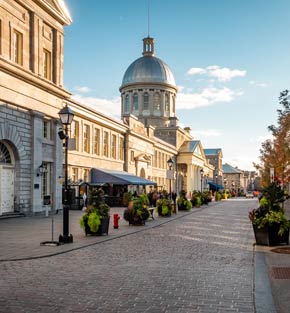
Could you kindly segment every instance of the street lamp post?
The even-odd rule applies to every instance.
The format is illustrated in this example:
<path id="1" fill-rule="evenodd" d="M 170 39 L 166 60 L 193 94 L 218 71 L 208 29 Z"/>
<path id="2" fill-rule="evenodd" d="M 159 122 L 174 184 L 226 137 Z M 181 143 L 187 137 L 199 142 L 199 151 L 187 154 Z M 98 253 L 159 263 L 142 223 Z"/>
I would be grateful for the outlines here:
<path id="1" fill-rule="evenodd" d="M 69 208 L 70 202 L 68 192 L 69 194 L 68 185 L 68 141 L 69 137 L 68 132 L 68 126 L 71 124 L 74 117 L 74 113 L 67 105 L 62 109 L 60 110 L 59 115 L 62 125 L 64 125 L 64 133 L 61 129 L 58 133 L 61 140 L 64 140 L 65 157 L 64 170 L 64 174 L 65 178 L 64 182 L 63 201 L 63 234 L 59 236 L 59 242 L 64 243 L 62 244 L 69 243 L 73 243 L 73 237 L 71 233 L 69 236 Z"/>
<path id="2" fill-rule="evenodd" d="M 167 162 L 169 169 L 170 173 L 169 178 L 169 188 L 170 196 L 170 200 L 172 200 L 172 196 L 171 183 L 171 177 L 172 169 L 174 162 L 171 157 Z"/>
<path id="3" fill-rule="evenodd" d="M 201 194 L 203 190 L 202 186 L 203 188 L 203 180 L 204 170 L 202 169 L 200 170 L 201 182 Z"/>

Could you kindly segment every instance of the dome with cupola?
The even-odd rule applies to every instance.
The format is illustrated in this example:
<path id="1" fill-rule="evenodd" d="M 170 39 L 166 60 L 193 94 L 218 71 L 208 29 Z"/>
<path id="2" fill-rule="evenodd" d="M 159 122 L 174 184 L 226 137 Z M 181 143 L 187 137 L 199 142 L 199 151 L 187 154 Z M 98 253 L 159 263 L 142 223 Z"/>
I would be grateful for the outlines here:
<path id="1" fill-rule="evenodd" d="M 133 84 L 138 84 L 142 83 L 163 84 L 176 88 L 175 80 L 172 72 L 168 65 L 160 59 L 154 56 L 154 38 L 148 37 L 143 39 L 143 56 L 134 61 L 128 68 L 125 73 L 123 77 L 122 84 L 121 88 L 129 86 Z"/>

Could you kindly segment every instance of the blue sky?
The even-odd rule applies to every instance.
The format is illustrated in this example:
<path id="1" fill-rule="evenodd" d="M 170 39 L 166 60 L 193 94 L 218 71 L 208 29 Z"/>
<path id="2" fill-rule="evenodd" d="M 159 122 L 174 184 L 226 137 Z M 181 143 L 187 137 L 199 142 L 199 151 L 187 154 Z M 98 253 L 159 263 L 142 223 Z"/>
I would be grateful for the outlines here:
<path id="1" fill-rule="evenodd" d="M 270 137 L 267 125 L 276 124 L 279 92 L 290 88 L 290 42 L 289 38 L 290 22 L 289 16 L 290 8 L 290 0 L 150 0 L 150 36 L 155 38 L 155 55 L 169 65 L 174 75 L 179 90 L 176 103 L 177 114 L 181 126 L 190 126 L 195 139 L 200 139 L 204 148 L 222 148 L 224 157 L 222 161 L 245 170 L 253 170 L 252 162 L 257 162 L 262 141 Z M 65 28 L 65 73 L 64 78 L 65 88 L 73 94 L 74 98 L 120 119 L 120 97 L 119 88 L 126 69 L 133 61 L 142 56 L 143 45 L 142 39 L 148 35 L 148 0 L 64 0 L 73 20 L 73 24 Z"/>

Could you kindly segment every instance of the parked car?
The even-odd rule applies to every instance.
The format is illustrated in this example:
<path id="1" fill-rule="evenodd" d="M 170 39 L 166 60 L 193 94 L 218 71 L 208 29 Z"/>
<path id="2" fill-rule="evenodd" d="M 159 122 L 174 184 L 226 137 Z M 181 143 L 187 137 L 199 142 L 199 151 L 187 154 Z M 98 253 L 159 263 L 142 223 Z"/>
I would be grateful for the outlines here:
<path id="1" fill-rule="evenodd" d="M 246 194 L 246 198 L 254 198 L 254 194 L 251 192 L 247 192 Z"/>

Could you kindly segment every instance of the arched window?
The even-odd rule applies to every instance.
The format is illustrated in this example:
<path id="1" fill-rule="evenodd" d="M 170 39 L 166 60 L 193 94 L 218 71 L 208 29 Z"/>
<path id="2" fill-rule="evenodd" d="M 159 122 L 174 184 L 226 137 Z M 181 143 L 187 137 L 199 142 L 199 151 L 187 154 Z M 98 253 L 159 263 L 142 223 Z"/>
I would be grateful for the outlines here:
<path id="1" fill-rule="evenodd" d="M 2 143 L 0 143 L 0 164 L 2 163 L 3 165 L 3 163 L 7 164 L 11 164 L 12 163 L 11 158 L 10 152 L 9 151 L 6 146 Z"/>
<path id="2" fill-rule="evenodd" d="M 134 93 L 133 98 L 133 107 L 136 112 L 139 108 L 138 107 L 138 94 L 136 93 Z"/>
<path id="3" fill-rule="evenodd" d="M 155 94 L 154 92 L 153 103 L 153 108 L 155 112 L 155 110 L 160 111 L 161 109 L 161 99 L 160 94 L 156 92 Z"/>
<path id="4" fill-rule="evenodd" d="M 143 95 L 143 110 L 148 110 L 149 108 L 149 95 L 146 91 Z"/>
<path id="5" fill-rule="evenodd" d="M 165 111 L 168 112 L 170 111 L 170 99 L 168 94 L 165 94 Z"/>
<path id="6" fill-rule="evenodd" d="M 129 113 L 130 111 L 129 99 L 129 95 L 127 94 L 125 97 L 125 113 Z"/>

